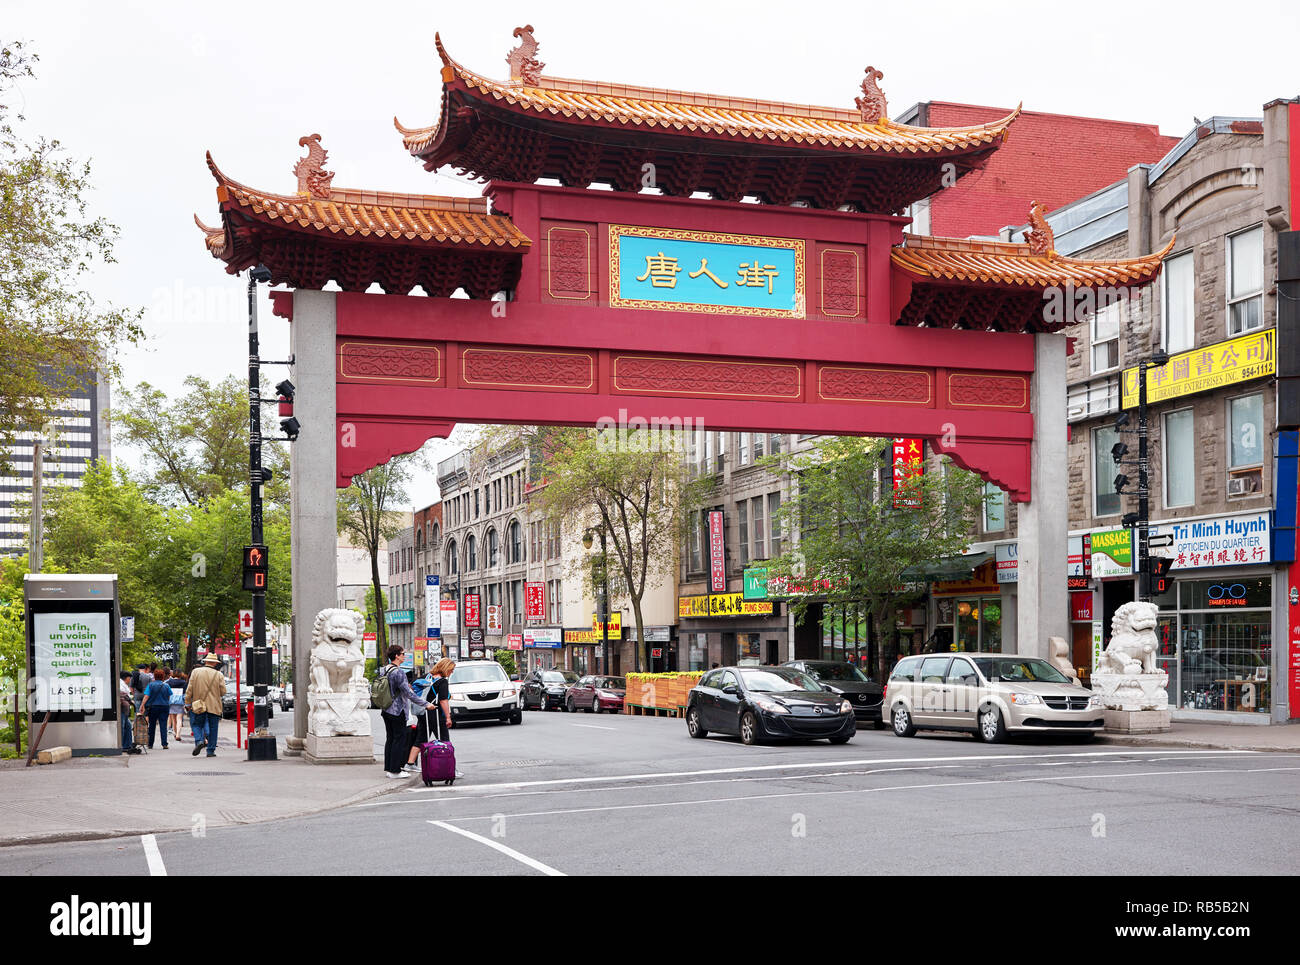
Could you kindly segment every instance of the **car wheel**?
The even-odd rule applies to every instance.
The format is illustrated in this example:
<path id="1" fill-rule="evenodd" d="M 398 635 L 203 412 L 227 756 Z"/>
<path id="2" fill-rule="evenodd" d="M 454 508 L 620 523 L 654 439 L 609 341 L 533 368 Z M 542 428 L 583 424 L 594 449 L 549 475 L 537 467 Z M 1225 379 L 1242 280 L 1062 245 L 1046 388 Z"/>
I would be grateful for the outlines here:
<path id="1" fill-rule="evenodd" d="M 598 697 L 593 697 L 591 708 L 591 713 L 599 714 L 601 710 Z"/>
<path id="2" fill-rule="evenodd" d="M 892 717 L 892 724 L 895 735 L 902 737 L 911 737 L 915 735 L 916 729 L 907 709 L 900 705 L 893 710 Z"/>
<path id="3" fill-rule="evenodd" d="M 576 713 L 576 708 L 571 697 L 564 703 L 564 711 L 568 713 Z"/>
<path id="4" fill-rule="evenodd" d="M 829 738 L 829 743 L 833 745 L 842 745 L 847 743 L 851 739 L 852 735 L 839 735 Z"/>
<path id="5" fill-rule="evenodd" d="M 751 711 L 746 711 L 742 716 L 740 726 L 740 735 L 742 743 L 749 746 L 757 745 L 760 741 L 760 727 L 756 715 Z"/>
<path id="6" fill-rule="evenodd" d="M 981 710 L 978 717 L 980 738 L 987 743 L 997 743 L 1003 741 L 1006 735 L 1005 723 L 1001 714 L 997 707 L 989 705 Z"/>
<path id="7" fill-rule="evenodd" d="M 708 732 L 702 725 L 699 713 L 697 708 L 692 706 L 687 712 L 687 722 L 688 732 L 691 737 L 699 739 L 707 737 Z"/>

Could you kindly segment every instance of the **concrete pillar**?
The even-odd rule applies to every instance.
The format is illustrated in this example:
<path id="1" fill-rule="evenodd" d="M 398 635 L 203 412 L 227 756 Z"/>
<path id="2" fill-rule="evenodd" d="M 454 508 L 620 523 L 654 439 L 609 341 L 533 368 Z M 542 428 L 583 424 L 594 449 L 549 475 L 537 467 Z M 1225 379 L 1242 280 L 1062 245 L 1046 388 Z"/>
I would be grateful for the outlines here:
<path id="1" fill-rule="evenodd" d="M 1070 640 L 1067 602 L 1067 534 L 1068 480 L 1066 402 L 1066 343 L 1062 335 L 1040 334 L 1035 336 L 1035 370 L 1032 378 L 1031 401 L 1035 422 L 1034 438 L 1031 450 L 1031 501 L 1018 507 L 1017 653 L 1045 657 L 1049 656 L 1048 637 L 1057 636 Z"/>
<path id="2" fill-rule="evenodd" d="M 308 675 L 314 618 L 319 611 L 336 606 L 337 579 L 336 462 L 336 305 L 334 292 L 294 291 L 291 349 L 294 359 L 291 378 L 296 387 L 295 413 L 301 424 L 299 437 L 291 446 L 291 528 L 293 613 L 292 636 L 294 703 L 294 736 L 288 740 L 286 755 L 301 755 L 308 722 Z"/>

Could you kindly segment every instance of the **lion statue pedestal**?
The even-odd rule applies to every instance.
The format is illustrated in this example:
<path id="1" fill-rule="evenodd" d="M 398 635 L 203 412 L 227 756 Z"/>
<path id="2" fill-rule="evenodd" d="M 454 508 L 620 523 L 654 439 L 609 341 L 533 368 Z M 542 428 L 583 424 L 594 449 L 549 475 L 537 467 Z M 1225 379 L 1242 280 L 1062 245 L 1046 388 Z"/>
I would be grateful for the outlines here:
<path id="1" fill-rule="evenodd" d="M 314 623 L 307 698 L 309 710 L 307 733 L 304 743 L 304 757 L 314 763 L 374 763 L 371 720 L 369 715 L 370 691 L 364 676 L 365 657 L 362 648 L 364 621 L 362 615 L 351 610 L 331 608 L 320 611 Z"/>
<path id="2" fill-rule="evenodd" d="M 1121 606 L 1113 616 L 1111 642 L 1099 657 L 1098 665 L 1091 678 L 1092 690 L 1102 696 L 1107 730 L 1126 733 L 1155 733 L 1169 730 L 1172 724 L 1167 693 L 1168 673 L 1156 667 L 1159 642 L 1155 630 L 1160 612 L 1154 603 L 1132 602 Z"/>

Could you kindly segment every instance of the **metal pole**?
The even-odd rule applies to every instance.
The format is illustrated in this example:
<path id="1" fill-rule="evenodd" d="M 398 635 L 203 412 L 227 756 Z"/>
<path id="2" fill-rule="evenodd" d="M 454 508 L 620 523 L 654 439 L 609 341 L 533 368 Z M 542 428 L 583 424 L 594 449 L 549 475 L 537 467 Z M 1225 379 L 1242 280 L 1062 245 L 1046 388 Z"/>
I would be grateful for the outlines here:
<path id="1" fill-rule="evenodd" d="M 608 588 L 607 553 L 606 534 L 603 525 L 600 532 L 602 559 L 602 604 L 601 608 L 602 638 L 602 658 L 604 675 L 609 675 L 609 650 L 608 625 L 610 613 Z"/>
<path id="2" fill-rule="evenodd" d="M 252 271 L 248 282 L 249 336 L 249 412 L 250 452 L 249 471 L 250 493 L 251 543 L 258 546 L 264 542 L 262 493 L 263 473 L 261 460 L 260 371 L 257 308 L 257 283 Z M 248 758 L 262 760 L 275 759 L 275 742 L 265 734 L 268 718 L 268 682 L 263 673 L 266 651 L 266 621 L 265 586 L 252 590 L 253 647 L 250 653 L 255 717 L 249 721 Z"/>
<path id="3" fill-rule="evenodd" d="M 40 573 L 43 567 L 43 510 L 42 506 L 43 486 L 43 438 L 36 438 L 33 443 L 32 494 L 31 521 L 30 525 L 31 539 L 31 546 L 29 558 L 29 572 Z"/>
<path id="4" fill-rule="evenodd" d="M 1150 602 L 1150 589 L 1148 540 L 1149 536 L 1148 441 L 1147 391 L 1145 375 L 1149 362 L 1142 360 L 1138 367 L 1139 384 L 1138 425 L 1138 473 L 1139 479 L 1138 498 L 1138 556 L 1139 574 L 1138 599 L 1143 602 Z"/>

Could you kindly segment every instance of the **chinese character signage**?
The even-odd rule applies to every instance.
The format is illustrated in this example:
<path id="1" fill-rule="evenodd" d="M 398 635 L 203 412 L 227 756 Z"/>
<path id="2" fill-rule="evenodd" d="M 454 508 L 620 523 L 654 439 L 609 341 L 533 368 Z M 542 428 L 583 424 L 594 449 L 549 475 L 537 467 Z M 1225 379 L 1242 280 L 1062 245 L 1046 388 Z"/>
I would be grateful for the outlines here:
<path id="1" fill-rule="evenodd" d="M 1172 356 L 1164 366 L 1147 369 L 1147 403 L 1152 403 L 1272 375 L 1275 370 L 1275 330 L 1270 328 L 1202 348 L 1195 349 Z M 1130 368 L 1123 372 L 1123 408 L 1132 408 L 1138 404 L 1137 368 Z"/>
<path id="2" fill-rule="evenodd" d="M 769 601 L 745 601 L 742 593 L 726 593 L 703 596 L 679 597 L 679 617 L 721 617 L 763 615 L 772 615 L 774 605 Z"/>
<path id="3" fill-rule="evenodd" d="M 621 619 L 621 611 L 614 611 L 609 614 L 608 630 L 609 636 L 617 638 L 621 636 L 622 632 Z M 602 634 L 602 626 L 598 619 L 598 614 L 592 613 L 592 632 L 599 638 Z"/>
<path id="4" fill-rule="evenodd" d="M 710 570 L 710 589 L 714 592 L 722 592 L 726 590 L 726 581 L 724 553 L 725 549 L 723 523 L 723 512 L 711 510 L 708 514 L 709 536 Z"/>
<path id="5" fill-rule="evenodd" d="M 548 648 L 552 649 L 560 647 L 567 632 L 558 627 L 540 627 L 536 628 L 526 628 L 522 635 L 522 645 L 527 648 Z"/>
<path id="6" fill-rule="evenodd" d="M 467 628 L 476 628 L 481 626 L 480 607 L 480 594 L 474 593 L 466 593 L 464 599 L 464 614 L 465 624 Z"/>
<path id="7" fill-rule="evenodd" d="M 1173 545 L 1154 551 L 1172 558 L 1172 569 L 1187 569 L 1216 566 L 1238 566 L 1271 562 L 1271 539 L 1269 513 L 1262 512 L 1210 518 L 1182 523 L 1166 523 L 1150 526 L 1151 537 L 1170 535 L 1173 539 Z"/>
<path id="8" fill-rule="evenodd" d="M 609 225 L 611 305 L 615 307 L 678 310 L 719 314 L 805 317 L 805 269 L 804 242 L 800 240 L 659 228 Z"/>
<path id="9" fill-rule="evenodd" d="M 540 621 L 545 619 L 544 582 L 526 582 L 525 587 L 526 620 L 530 621 L 535 620 Z"/>
<path id="10" fill-rule="evenodd" d="M 918 484 L 909 481 L 923 473 L 923 439 L 893 438 L 892 455 L 893 508 L 916 507 L 920 506 L 920 499 L 914 492 L 908 493 Z"/>
<path id="11" fill-rule="evenodd" d="M 502 607 L 498 604 L 488 604 L 486 608 L 486 618 L 487 622 L 486 629 L 488 634 L 499 635 L 502 633 Z"/>

